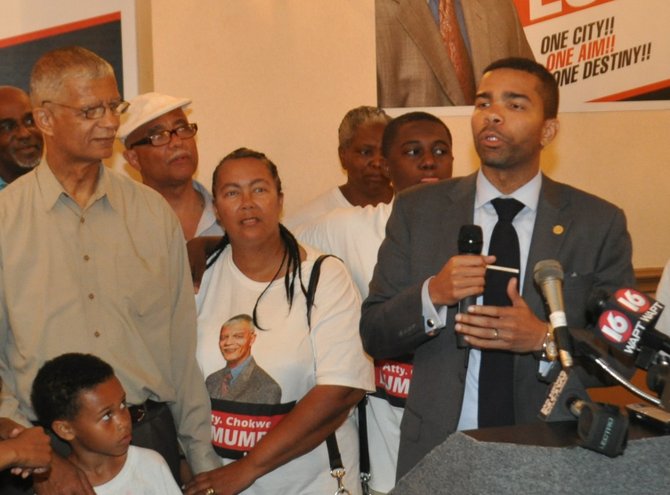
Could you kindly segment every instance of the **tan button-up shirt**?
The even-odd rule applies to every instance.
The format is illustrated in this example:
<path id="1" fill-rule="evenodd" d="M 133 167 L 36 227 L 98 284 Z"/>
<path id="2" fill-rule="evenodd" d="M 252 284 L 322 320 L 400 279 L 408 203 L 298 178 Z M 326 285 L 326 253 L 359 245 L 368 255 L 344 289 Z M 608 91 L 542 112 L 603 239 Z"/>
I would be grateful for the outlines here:
<path id="1" fill-rule="evenodd" d="M 35 419 L 30 400 L 31 384 L 40 366 L 47 360 L 67 352 L 83 352 L 95 354 L 111 364 L 124 387 L 130 404 L 138 404 L 150 399 L 169 403 L 185 453 L 196 472 L 212 469 L 219 465 L 210 443 L 210 408 L 203 378 L 195 360 L 196 327 L 194 300 L 181 227 L 176 217 L 163 198 L 153 190 L 101 166 L 96 191 L 83 209 L 69 197 L 45 161 L 36 170 L 20 178 L 0 194 L 0 375 L 3 381 L 0 414 L 23 424 Z"/>

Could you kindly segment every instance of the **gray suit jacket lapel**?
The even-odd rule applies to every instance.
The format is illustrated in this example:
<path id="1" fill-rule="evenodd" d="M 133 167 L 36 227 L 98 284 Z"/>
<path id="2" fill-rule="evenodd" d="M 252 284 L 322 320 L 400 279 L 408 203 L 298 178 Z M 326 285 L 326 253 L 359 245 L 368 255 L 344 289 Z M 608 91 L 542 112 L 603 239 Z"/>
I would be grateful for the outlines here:
<path id="1" fill-rule="evenodd" d="M 450 191 L 447 196 L 450 203 L 444 207 L 445 212 L 439 215 L 440 220 L 437 224 L 438 231 L 435 236 L 443 247 L 443 252 L 447 255 L 447 259 L 458 253 L 457 240 L 461 225 L 473 224 L 474 204 L 476 177 L 476 173 L 465 177 Z M 441 259 L 438 270 L 442 268 L 444 259 Z M 434 252 L 434 247 L 428 248 Z"/>
<path id="2" fill-rule="evenodd" d="M 457 237 L 461 225 L 466 224 L 472 224 L 473 220 L 476 182 L 477 172 L 476 172 L 465 177 L 450 191 L 449 198 L 452 203 L 449 207 L 449 215 L 444 215 L 444 221 L 449 223 L 449 225 L 456 227 L 453 237 Z"/>
<path id="3" fill-rule="evenodd" d="M 523 294 L 529 305 L 538 315 L 542 314 L 543 303 L 540 293 L 534 288 L 533 273 L 536 262 L 546 259 L 557 259 L 566 236 L 572 222 L 572 214 L 562 188 L 554 181 L 543 175 L 542 184 L 538 205 L 538 209 L 525 273 Z"/>

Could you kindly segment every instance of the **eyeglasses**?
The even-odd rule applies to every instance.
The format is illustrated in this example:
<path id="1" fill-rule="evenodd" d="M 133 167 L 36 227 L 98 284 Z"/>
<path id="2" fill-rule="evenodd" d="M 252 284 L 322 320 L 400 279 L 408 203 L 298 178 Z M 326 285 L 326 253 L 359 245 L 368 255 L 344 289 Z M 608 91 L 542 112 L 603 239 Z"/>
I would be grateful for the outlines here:
<path id="1" fill-rule="evenodd" d="M 141 139 L 130 145 L 130 149 L 136 146 L 146 145 L 149 144 L 155 147 L 158 147 L 166 145 L 170 142 L 173 134 L 183 140 L 192 138 L 197 134 L 198 127 L 196 123 L 191 123 L 189 124 L 182 125 L 170 130 L 164 130 L 151 135 L 145 138 Z"/>
<path id="2" fill-rule="evenodd" d="M 74 110 L 83 114 L 87 120 L 96 120 L 102 118 L 108 107 L 112 114 L 117 116 L 125 112 L 129 106 L 129 102 L 122 100 L 116 102 L 112 102 L 108 104 L 103 103 L 98 106 L 79 108 L 68 105 L 55 102 L 48 100 L 43 100 L 42 105 L 49 103 Z"/>

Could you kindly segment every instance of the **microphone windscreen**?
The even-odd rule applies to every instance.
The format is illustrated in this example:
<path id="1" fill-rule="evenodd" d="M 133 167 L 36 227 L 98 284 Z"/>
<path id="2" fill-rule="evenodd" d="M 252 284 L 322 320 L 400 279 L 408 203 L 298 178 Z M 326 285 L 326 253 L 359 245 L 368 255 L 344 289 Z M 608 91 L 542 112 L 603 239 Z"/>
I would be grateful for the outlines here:
<path id="1" fill-rule="evenodd" d="M 473 254 L 477 255 L 481 253 L 483 245 L 483 235 L 481 227 L 478 225 L 462 225 L 459 231 L 458 242 L 458 248 L 459 254 Z"/>
<path id="2" fill-rule="evenodd" d="M 578 427 L 579 445 L 583 447 L 605 455 L 609 457 L 615 457 L 622 454 L 627 444 L 629 420 L 627 415 L 623 414 L 618 406 L 601 403 L 585 403 L 578 420 Z"/>
<path id="3" fill-rule="evenodd" d="M 548 260 L 543 260 L 536 263 L 534 269 L 534 280 L 539 285 L 548 280 L 558 280 L 562 281 L 564 276 L 562 266 L 557 260 L 547 259 Z"/>

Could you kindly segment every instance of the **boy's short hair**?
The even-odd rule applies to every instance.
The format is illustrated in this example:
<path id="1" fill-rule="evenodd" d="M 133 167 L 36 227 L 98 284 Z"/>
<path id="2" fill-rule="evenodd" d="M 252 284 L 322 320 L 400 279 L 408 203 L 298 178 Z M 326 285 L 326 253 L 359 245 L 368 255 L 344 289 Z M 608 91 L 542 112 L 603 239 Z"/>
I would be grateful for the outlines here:
<path id="1" fill-rule="evenodd" d="M 385 158 L 389 157 L 392 145 L 397 137 L 400 128 L 404 125 L 411 122 L 424 121 L 435 123 L 443 127 L 448 135 L 450 146 L 452 143 L 452 138 L 450 130 L 442 120 L 435 116 L 426 112 L 420 111 L 415 111 L 413 112 L 405 113 L 391 120 L 387 125 L 384 131 L 382 139 L 382 154 Z"/>
<path id="2" fill-rule="evenodd" d="M 53 422 L 60 419 L 73 420 L 79 412 L 79 395 L 84 391 L 89 390 L 113 377 L 115 372 L 110 365 L 96 356 L 90 354 L 74 353 L 66 353 L 44 363 L 38 372 L 32 385 L 31 398 L 33 408 L 41 425 L 50 428 Z"/>

